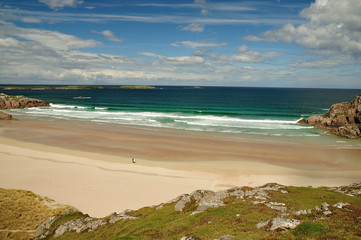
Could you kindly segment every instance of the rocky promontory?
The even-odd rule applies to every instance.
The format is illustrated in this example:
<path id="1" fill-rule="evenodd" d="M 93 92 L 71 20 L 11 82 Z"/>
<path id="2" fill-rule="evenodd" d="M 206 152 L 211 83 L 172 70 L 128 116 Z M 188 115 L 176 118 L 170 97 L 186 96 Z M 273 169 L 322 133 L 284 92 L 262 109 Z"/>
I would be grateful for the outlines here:
<path id="1" fill-rule="evenodd" d="M 328 112 L 320 116 L 312 116 L 306 119 L 302 119 L 297 123 L 302 124 L 307 124 L 315 126 L 324 129 L 330 130 L 329 133 L 340 136 L 350 138 L 361 138 L 361 93 L 354 100 L 350 102 L 345 102 L 341 103 L 333 104 Z"/>
<path id="2" fill-rule="evenodd" d="M 36 99 L 24 97 L 25 96 L 12 96 L 1 93 L 0 94 L 0 109 L 10 109 L 21 108 L 40 107 L 47 107 L 51 105 L 48 102 Z"/>

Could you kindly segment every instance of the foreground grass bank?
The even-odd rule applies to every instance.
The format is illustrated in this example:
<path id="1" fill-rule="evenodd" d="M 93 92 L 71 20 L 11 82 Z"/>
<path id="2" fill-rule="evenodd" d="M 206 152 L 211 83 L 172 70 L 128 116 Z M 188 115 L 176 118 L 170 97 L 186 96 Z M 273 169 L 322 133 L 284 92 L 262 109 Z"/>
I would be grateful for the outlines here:
<path id="1" fill-rule="evenodd" d="M 35 228 L 51 216 L 58 215 L 69 210 L 76 210 L 75 208 L 65 205 L 58 204 L 49 198 L 39 196 L 29 191 L 4 189 L 0 188 L 0 239 L 28 239 L 35 236 Z"/>
<path id="2" fill-rule="evenodd" d="M 214 193 L 210 191 L 198 191 L 180 196 L 172 201 L 155 206 L 146 207 L 133 211 L 128 211 L 118 214 L 114 213 L 105 218 L 99 219 L 92 218 L 79 212 L 73 211 L 63 214 L 57 213 L 47 228 L 43 230 L 42 236 L 46 239 L 167 239 L 180 239 L 184 236 L 195 236 L 201 239 L 354 239 L 361 239 L 361 183 L 341 188 L 331 188 L 323 187 L 319 188 L 282 186 L 277 184 L 268 184 L 259 188 L 240 187 Z M 6 221 L 20 229 L 17 216 L 20 212 L 7 207 L 8 217 Z M 30 224 L 27 229 L 35 230 L 36 225 L 33 217 L 29 217 Z M 30 201 L 20 202 L 24 211 L 32 206 Z M 42 216 L 43 220 L 52 214 L 47 213 Z M 281 219 L 285 221 L 277 226 L 276 222 Z M 19 196 L 16 192 L 9 192 L 10 195 Z M 26 225 L 25 221 L 21 221 L 22 228 Z M 14 190 L 1 190 L 5 191 L 16 191 Z M 24 193 L 31 195 L 28 191 Z M 40 239 L 40 235 L 35 239 Z M 2 194 L 2 203 L 4 202 Z"/>

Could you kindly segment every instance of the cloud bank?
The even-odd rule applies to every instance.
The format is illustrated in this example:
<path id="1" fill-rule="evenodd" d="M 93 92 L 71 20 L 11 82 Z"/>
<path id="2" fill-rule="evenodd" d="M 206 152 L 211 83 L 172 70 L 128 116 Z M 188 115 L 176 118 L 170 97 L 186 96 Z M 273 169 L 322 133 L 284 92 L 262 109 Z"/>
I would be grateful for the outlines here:
<path id="1" fill-rule="evenodd" d="M 252 41 L 282 41 L 288 43 L 294 42 L 305 47 L 309 50 L 323 55 L 342 54 L 351 55 L 355 57 L 361 57 L 361 1 L 357 0 L 316 0 L 316 2 L 311 4 L 309 8 L 304 9 L 299 15 L 309 21 L 298 26 L 289 23 L 277 30 L 271 30 L 263 33 L 262 37 L 256 36 L 247 36 L 242 39 Z"/>

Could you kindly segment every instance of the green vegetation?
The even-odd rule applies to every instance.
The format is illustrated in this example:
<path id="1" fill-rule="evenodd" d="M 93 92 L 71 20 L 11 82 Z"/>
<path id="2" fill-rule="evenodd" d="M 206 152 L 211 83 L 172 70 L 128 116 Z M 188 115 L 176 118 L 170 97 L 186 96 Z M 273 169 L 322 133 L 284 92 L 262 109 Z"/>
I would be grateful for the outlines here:
<path id="1" fill-rule="evenodd" d="M 66 90 L 85 89 L 157 89 L 156 87 L 143 85 L 127 86 L 104 86 L 84 85 L 75 85 L 71 86 L 0 86 L 0 89 L 9 90 Z"/>
<path id="2" fill-rule="evenodd" d="M 182 212 L 174 212 L 175 203 L 167 204 L 162 208 L 158 209 L 147 207 L 128 213 L 128 215 L 139 217 L 134 220 L 121 220 L 113 224 L 108 224 L 90 232 L 77 233 L 73 232 L 67 232 L 55 239 L 74 239 L 140 239 L 144 240 L 159 239 L 173 239 L 178 240 L 186 234 L 191 234 L 204 239 L 215 239 L 228 234 L 233 235 L 235 239 L 328 239 L 361 239 L 361 221 L 359 217 L 361 212 L 361 198 L 348 196 L 344 194 L 333 192 L 325 188 L 287 187 L 288 195 L 277 191 L 268 191 L 271 201 L 286 203 L 290 215 L 286 217 L 300 220 L 301 224 L 293 230 L 285 231 L 271 231 L 266 228 L 256 229 L 257 223 L 268 220 L 281 215 L 280 211 L 274 210 L 262 204 L 253 204 L 254 199 L 239 199 L 232 196 L 222 200 L 227 206 L 207 210 L 201 213 L 190 215 L 197 207 L 194 200 L 187 204 Z M 334 204 L 338 202 L 347 202 L 351 204 L 348 210 L 331 207 L 332 214 L 326 216 L 322 211 L 318 212 L 314 210 L 309 214 L 297 216 L 295 212 L 302 209 L 313 209 L 324 202 Z"/>
<path id="3" fill-rule="evenodd" d="M 57 215 L 67 210 L 75 210 L 75 208 L 69 206 L 57 204 L 52 200 L 48 198 L 39 196 L 29 191 L 4 189 L 0 188 L 0 239 L 27 239 L 35 235 L 35 228 L 41 223 L 53 215 Z"/>
<path id="4" fill-rule="evenodd" d="M 322 224 L 319 223 L 305 222 L 301 224 L 296 228 L 292 231 L 292 233 L 293 235 L 300 239 L 314 238 L 321 235 L 324 235 L 331 230 L 324 228 L 326 227 Z"/>
<path id="5" fill-rule="evenodd" d="M 178 240 L 186 234 L 191 234 L 199 237 L 204 240 L 215 239 L 225 235 L 233 235 L 235 239 L 272 239 L 277 240 L 320 239 L 361 239 L 361 195 L 349 196 L 345 194 L 335 192 L 325 187 L 318 188 L 304 187 L 286 187 L 287 193 L 282 193 L 278 191 L 267 191 L 269 197 L 267 201 L 284 203 L 287 208 L 287 218 L 300 220 L 301 224 L 292 230 L 284 231 L 270 231 L 269 227 L 257 228 L 256 224 L 283 215 L 280 211 L 272 209 L 261 203 L 257 204 L 253 203 L 258 199 L 250 198 L 241 199 L 234 197 L 223 198 L 224 206 L 210 209 L 197 214 L 191 214 L 196 210 L 197 205 L 194 199 L 186 205 L 182 212 L 175 212 L 175 202 L 166 204 L 161 208 L 147 207 L 126 213 L 130 216 L 138 217 L 133 220 L 120 220 L 112 224 L 108 223 L 90 232 L 86 231 L 81 233 L 67 232 L 54 239 L 53 235 L 45 239 L 73 240 L 90 239 L 138 240 L 173 239 Z M 58 205 L 48 198 L 38 196 L 28 191 L 0 189 L 0 239 L 10 238 L 15 239 L 26 239 L 35 236 L 35 228 L 42 222 L 51 216 L 59 216 L 51 225 L 49 230 L 54 232 L 60 225 L 71 220 L 80 219 L 88 216 L 78 212 L 71 212 L 65 215 L 60 214 L 65 211 L 72 208 L 68 206 Z M 326 215 L 321 211 L 314 210 L 315 206 L 319 206 L 326 201 L 329 205 L 329 209 L 333 214 Z M 342 209 L 331 206 L 339 202 L 346 202 L 350 204 Z M 312 212 L 304 215 L 296 215 L 297 210 L 312 209 Z M 250 187 L 242 190 L 252 190 Z M 103 219 L 111 219 L 110 216 Z"/>

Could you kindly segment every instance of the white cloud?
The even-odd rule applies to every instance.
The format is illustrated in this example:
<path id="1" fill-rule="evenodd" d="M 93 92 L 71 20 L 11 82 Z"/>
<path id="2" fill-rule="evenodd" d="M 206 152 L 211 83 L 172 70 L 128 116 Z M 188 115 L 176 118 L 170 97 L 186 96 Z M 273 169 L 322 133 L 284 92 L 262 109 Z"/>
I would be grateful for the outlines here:
<path id="1" fill-rule="evenodd" d="M 209 42 L 199 42 L 187 41 L 183 41 L 181 42 L 176 42 L 172 44 L 173 46 L 182 47 L 198 48 L 199 47 L 218 47 L 225 46 L 228 44 L 224 42 L 223 43 Z"/>
<path id="2" fill-rule="evenodd" d="M 213 55 L 213 58 L 219 61 L 232 62 L 238 62 L 255 63 L 259 63 L 264 62 L 266 58 L 267 59 L 283 55 L 282 53 L 274 52 L 270 52 L 262 53 L 255 51 L 250 51 L 246 45 L 242 45 L 238 50 L 236 54 L 235 55 L 227 56 L 217 56 Z"/>
<path id="3" fill-rule="evenodd" d="M 361 0 L 316 0 L 316 2 L 311 4 L 309 8 L 304 9 L 300 14 L 304 18 L 308 19 L 309 22 L 296 26 L 290 23 L 277 30 L 273 30 L 263 33 L 263 40 L 268 41 L 283 41 L 288 43 L 293 42 L 306 47 L 308 50 L 315 51 L 323 51 L 324 53 L 335 54 L 345 54 L 360 57 L 361 55 Z M 248 36 L 242 39 L 257 41 L 262 40 L 260 38 L 252 36 Z"/>
<path id="4" fill-rule="evenodd" d="M 40 23 L 41 21 L 40 19 L 33 17 L 23 17 L 21 20 L 26 23 Z"/>
<path id="5" fill-rule="evenodd" d="M 198 24 L 192 23 L 186 26 L 181 28 L 184 31 L 199 32 L 203 32 L 204 30 L 204 24 Z"/>
<path id="6" fill-rule="evenodd" d="M 4 25 L 0 27 L 1 32 L 5 35 L 10 36 L 14 36 L 39 43 L 40 44 L 54 50 L 64 50 L 86 48 L 91 48 L 97 46 L 99 43 L 93 40 L 84 40 L 72 35 L 64 34 L 54 31 L 45 30 L 29 28 L 22 28 L 11 25 Z"/>
<path id="7" fill-rule="evenodd" d="M 38 1 L 45 4 L 50 8 L 56 10 L 63 9 L 61 8 L 68 7 L 74 7 L 83 3 L 83 1 L 81 0 L 40 0 Z"/>
<path id="8" fill-rule="evenodd" d="M 202 57 L 196 56 L 182 56 L 178 57 L 169 57 L 165 58 L 163 62 L 166 64 L 175 65 L 189 65 L 200 64 L 204 63 L 204 59 Z"/>
<path id="9" fill-rule="evenodd" d="M 123 42 L 123 40 L 114 36 L 114 34 L 109 30 L 105 30 L 101 32 L 92 31 L 95 33 L 99 33 L 106 37 L 108 40 L 116 42 Z"/>
<path id="10" fill-rule="evenodd" d="M 168 57 L 160 55 L 154 53 L 146 52 L 139 52 L 139 54 L 146 56 L 152 57 L 157 63 L 162 64 L 170 65 L 185 66 L 189 66 L 197 64 L 201 64 L 205 62 L 205 60 L 203 57 L 199 56 L 184 56 L 172 57 Z"/>

